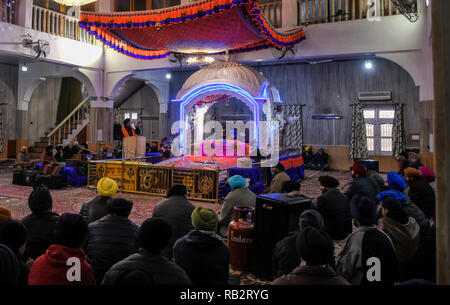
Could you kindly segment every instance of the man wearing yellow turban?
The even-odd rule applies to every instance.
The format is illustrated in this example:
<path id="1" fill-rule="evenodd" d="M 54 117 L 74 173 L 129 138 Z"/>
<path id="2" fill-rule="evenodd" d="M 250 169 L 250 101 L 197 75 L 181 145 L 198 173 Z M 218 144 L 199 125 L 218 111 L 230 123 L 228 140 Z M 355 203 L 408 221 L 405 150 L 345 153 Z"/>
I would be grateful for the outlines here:
<path id="1" fill-rule="evenodd" d="M 89 223 L 97 220 L 108 214 L 106 203 L 108 200 L 114 196 L 118 189 L 118 185 L 114 180 L 110 178 L 104 177 L 98 181 L 97 185 L 97 189 L 98 195 L 89 201 L 83 203 L 80 213 L 86 221 Z"/>

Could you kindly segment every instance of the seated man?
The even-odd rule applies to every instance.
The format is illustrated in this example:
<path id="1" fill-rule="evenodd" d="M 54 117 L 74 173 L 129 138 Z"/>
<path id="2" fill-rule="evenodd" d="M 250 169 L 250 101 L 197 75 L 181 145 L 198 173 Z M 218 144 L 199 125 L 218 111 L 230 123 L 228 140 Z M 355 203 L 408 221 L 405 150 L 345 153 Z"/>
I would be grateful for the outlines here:
<path id="1" fill-rule="evenodd" d="M 331 238 L 324 232 L 312 227 L 308 227 L 296 236 L 296 243 L 299 255 L 301 259 L 301 264 L 289 274 L 283 276 L 271 283 L 274 285 L 350 285 L 349 282 L 339 275 L 332 269 L 328 265 L 333 258 L 334 248 Z"/>
<path id="2" fill-rule="evenodd" d="M 194 285 L 227 285 L 229 274 L 229 251 L 219 235 L 215 233 L 218 225 L 218 215 L 212 210 L 207 208 L 197 207 L 192 214 L 191 218 L 194 230 L 183 237 L 177 240 L 173 248 L 174 262 L 185 270 Z"/>
<path id="3" fill-rule="evenodd" d="M 299 222 L 297 230 L 290 232 L 288 236 L 279 241 L 276 245 L 273 251 L 272 258 L 274 279 L 278 278 L 283 275 L 289 274 L 299 265 L 300 259 L 296 245 L 296 238 L 299 233 L 309 227 L 317 228 L 322 231 L 324 228 L 324 222 L 322 216 L 316 210 L 304 210 L 299 218 Z M 334 257 L 332 259 L 334 262 Z"/>
<path id="4" fill-rule="evenodd" d="M 256 195 L 248 189 L 248 183 L 241 175 L 235 175 L 228 179 L 228 183 L 232 189 L 230 193 L 225 197 L 219 219 L 219 231 L 222 236 L 226 237 L 228 232 L 228 227 L 229 223 L 233 220 L 234 210 L 234 206 L 246 206 L 255 207 L 256 201 Z"/>
<path id="5" fill-rule="evenodd" d="M 405 178 L 409 186 L 408 195 L 412 202 L 418 206 L 425 214 L 430 220 L 433 216 L 435 211 L 435 192 L 428 182 L 425 178 L 421 176 L 419 170 L 409 167 L 405 169 Z"/>
<path id="6" fill-rule="evenodd" d="M 18 155 L 14 164 L 14 167 L 19 168 L 27 168 L 33 166 L 33 162 L 30 159 L 30 154 L 28 153 L 28 149 L 26 146 L 22 146 L 22 147 Z"/>
<path id="7" fill-rule="evenodd" d="M 101 283 L 104 275 L 113 265 L 137 251 L 137 238 L 138 226 L 128 218 L 134 204 L 130 201 L 122 198 L 114 198 L 107 201 L 107 205 L 109 214 L 98 220 L 89 224 L 85 246 L 88 263 L 91 265 L 94 271 L 96 282 Z"/>
<path id="8" fill-rule="evenodd" d="M 367 177 L 368 173 L 366 168 L 362 162 L 356 161 L 354 160 L 351 169 L 350 167 L 352 177 L 353 179 L 350 183 L 345 192 L 345 194 L 350 201 L 353 196 L 357 194 L 362 195 L 369 198 L 372 202 L 376 203 L 376 197 L 375 188 L 373 182 Z"/>
<path id="9" fill-rule="evenodd" d="M 286 181 L 291 181 L 290 177 L 286 174 L 284 166 L 279 162 L 276 166 L 272 167 L 271 168 L 271 172 L 273 176 L 269 190 L 269 193 L 281 193 L 283 184 Z"/>
<path id="10" fill-rule="evenodd" d="M 171 229 L 169 224 L 160 218 L 153 217 L 144 221 L 139 230 L 138 237 L 140 248 L 137 253 L 131 255 L 113 266 L 106 274 L 101 285 L 126 285 L 130 286 L 153 285 L 188 285 L 192 284 L 186 272 L 180 267 L 161 254 L 161 250 L 167 247 L 171 236 Z"/>
<path id="11" fill-rule="evenodd" d="M 286 194 L 288 195 L 286 196 L 299 196 L 301 195 L 300 191 L 301 185 L 298 181 L 288 180 L 290 181 L 285 181 L 282 186 L 282 192 Z"/>
<path id="12" fill-rule="evenodd" d="M 53 235 L 59 215 L 52 211 L 52 198 L 49 189 L 45 185 L 40 185 L 32 191 L 28 199 L 28 204 L 31 214 L 23 218 L 22 220 L 27 232 L 27 242 L 24 254 L 25 257 L 35 259 L 41 255 L 44 254 L 47 249 L 53 242 Z"/>
<path id="13" fill-rule="evenodd" d="M 88 224 L 92 222 L 96 221 L 100 219 L 108 214 L 107 201 L 111 199 L 116 193 L 118 189 L 117 183 L 112 179 L 104 177 L 98 181 L 97 186 L 97 191 L 98 195 L 92 199 L 84 203 L 83 204 L 80 213 Z"/>
<path id="14" fill-rule="evenodd" d="M 63 162 L 65 161 L 63 147 L 62 145 L 59 145 L 56 147 L 56 151 L 55 158 L 57 162 Z"/>
<path id="15" fill-rule="evenodd" d="M 309 145 L 305 147 L 305 149 L 302 154 L 303 160 L 305 165 L 305 169 L 309 169 L 311 165 L 311 161 L 313 160 L 312 147 Z"/>
<path id="16" fill-rule="evenodd" d="M 319 147 L 318 150 L 315 155 L 314 155 L 310 165 L 310 169 L 324 171 L 329 169 L 328 160 L 328 154 L 325 153 L 323 147 Z"/>
<path id="17" fill-rule="evenodd" d="M 338 241 L 345 239 L 352 231 L 352 220 L 348 198 L 337 189 L 339 185 L 339 181 L 333 177 L 329 176 L 319 176 L 320 188 L 322 195 L 317 198 L 317 202 L 315 209 L 321 214 L 324 219 L 325 225 L 325 231 L 333 240 Z"/>
<path id="18" fill-rule="evenodd" d="M 175 242 L 192 230 L 192 226 L 191 215 L 195 208 L 186 198 L 187 192 L 186 186 L 182 184 L 173 184 L 170 188 L 167 194 L 167 199 L 160 202 L 154 207 L 152 216 L 161 218 L 170 225 L 172 234 L 167 246 L 162 250 L 162 254 L 171 259 L 172 257 L 172 249 Z"/>
<path id="19" fill-rule="evenodd" d="M 390 197 L 385 197 L 381 202 L 383 218 L 378 219 L 378 227 L 385 232 L 391 239 L 395 248 L 399 265 L 401 280 L 407 280 L 408 271 L 410 266 L 419 246 L 420 236 L 420 227 L 414 219 L 410 217 L 403 211 L 401 202 L 394 198 Z"/>
<path id="20" fill-rule="evenodd" d="M 61 167 L 57 162 L 53 153 L 54 146 L 50 145 L 45 148 L 45 149 L 42 153 L 40 158 L 41 166 L 41 172 L 45 174 L 58 174 L 61 168 Z"/>
<path id="21" fill-rule="evenodd" d="M 336 270 L 338 274 L 342 276 L 353 285 L 363 285 L 376 284 L 393 285 L 398 279 L 398 263 L 394 247 L 392 242 L 388 235 L 381 230 L 376 225 L 376 205 L 367 197 L 355 194 L 350 202 L 350 210 L 357 230 L 348 236 L 336 262 Z M 382 279 L 378 282 L 370 282 L 366 275 L 369 270 L 368 259 L 372 257 L 376 257 L 380 260 L 381 268 L 380 275 Z"/>
<path id="22" fill-rule="evenodd" d="M 36 259 L 31 268 L 28 278 L 28 285 L 96 285 L 92 268 L 86 261 L 86 257 L 84 252 L 80 247 L 86 235 L 87 229 L 87 225 L 81 215 L 72 213 L 63 213 L 56 224 L 54 243 L 47 249 L 46 253 Z M 70 258 L 76 258 L 79 260 L 80 272 L 80 281 L 70 281 L 67 275 L 70 274 L 69 269 L 73 267 L 67 263 Z"/>

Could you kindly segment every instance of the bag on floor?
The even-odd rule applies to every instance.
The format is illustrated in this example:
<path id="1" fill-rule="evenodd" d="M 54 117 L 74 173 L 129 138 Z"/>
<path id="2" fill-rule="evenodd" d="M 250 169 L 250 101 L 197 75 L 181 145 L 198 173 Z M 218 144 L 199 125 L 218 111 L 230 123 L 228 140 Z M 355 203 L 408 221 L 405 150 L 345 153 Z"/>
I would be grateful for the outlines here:
<path id="1" fill-rule="evenodd" d="M 25 170 L 24 173 L 24 185 L 29 186 L 34 186 L 34 184 L 36 176 L 37 175 L 39 174 L 39 171 L 35 170 Z"/>
<path id="2" fill-rule="evenodd" d="M 12 184 L 19 185 L 25 185 L 24 169 L 15 169 L 13 173 L 13 177 Z"/>
<path id="3" fill-rule="evenodd" d="M 35 179 L 35 181 L 34 185 L 36 186 L 41 185 L 45 185 L 50 189 L 58 189 L 63 187 L 66 185 L 65 180 L 63 175 L 50 175 L 38 174 Z"/>

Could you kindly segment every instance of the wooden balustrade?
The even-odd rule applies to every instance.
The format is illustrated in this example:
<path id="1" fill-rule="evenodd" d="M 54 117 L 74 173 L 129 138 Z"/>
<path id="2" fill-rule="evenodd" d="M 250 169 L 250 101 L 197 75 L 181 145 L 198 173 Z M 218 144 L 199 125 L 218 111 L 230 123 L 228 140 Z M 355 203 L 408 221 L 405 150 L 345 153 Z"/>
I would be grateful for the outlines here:
<path id="1" fill-rule="evenodd" d="M 305 25 L 319 23 L 323 23 L 362 19 L 366 19 L 368 10 L 372 7 L 367 4 L 367 0 L 297 0 L 298 20 L 298 25 Z M 380 7 L 380 17 L 396 15 L 400 14 L 390 0 L 378 0 Z"/>
<path id="2" fill-rule="evenodd" d="M 74 129 L 86 119 L 88 118 L 89 104 L 88 106 L 89 97 L 80 103 L 69 115 L 50 132 L 47 136 L 49 140 L 49 145 L 57 146 L 58 144 L 62 144 L 69 134 L 71 134 Z"/>
<path id="3" fill-rule="evenodd" d="M 276 28 L 280 28 L 282 25 L 282 1 L 278 1 L 276 2 L 264 3 L 260 3 L 259 6 L 264 15 L 272 25 Z"/>
<path id="4" fill-rule="evenodd" d="M 75 40 L 94 45 L 99 45 L 99 43 L 92 35 L 88 35 L 86 31 L 81 29 L 78 25 L 78 19 L 70 16 L 66 15 L 41 7 L 35 5 L 33 6 L 32 23 L 32 28 L 36 30 L 67 38 Z"/>
<path id="5" fill-rule="evenodd" d="M 0 0 L 0 21 L 3 22 L 15 24 L 17 22 L 16 18 L 18 6 L 18 0 L 15 1 L 11 0 Z"/>

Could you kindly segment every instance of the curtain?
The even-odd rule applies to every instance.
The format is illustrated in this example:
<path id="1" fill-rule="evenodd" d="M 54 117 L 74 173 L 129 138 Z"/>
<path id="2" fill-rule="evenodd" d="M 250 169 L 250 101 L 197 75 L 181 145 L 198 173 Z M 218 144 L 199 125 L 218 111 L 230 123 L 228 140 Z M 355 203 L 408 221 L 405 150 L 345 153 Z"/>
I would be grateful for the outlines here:
<path id="1" fill-rule="evenodd" d="M 352 134 L 350 152 L 350 157 L 353 159 L 363 159 L 368 157 L 367 143 L 365 123 L 364 118 L 363 111 L 363 107 L 360 103 L 356 103 L 351 107 L 353 107 L 352 128 Z"/>
<path id="2" fill-rule="evenodd" d="M 405 152 L 406 145 L 404 125 L 403 109 L 403 105 L 401 104 L 396 104 L 395 107 L 395 113 L 393 125 L 392 136 L 392 147 L 393 155 L 397 160 L 400 156 L 400 152 L 401 154 L 404 150 Z"/>
<path id="3" fill-rule="evenodd" d="M 285 128 L 284 143 L 283 143 L 285 148 L 296 149 L 300 154 L 302 153 L 303 139 L 303 113 L 302 109 L 303 105 L 295 104 L 297 105 L 283 105 L 283 116 L 284 120 L 287 124 Z"/>

